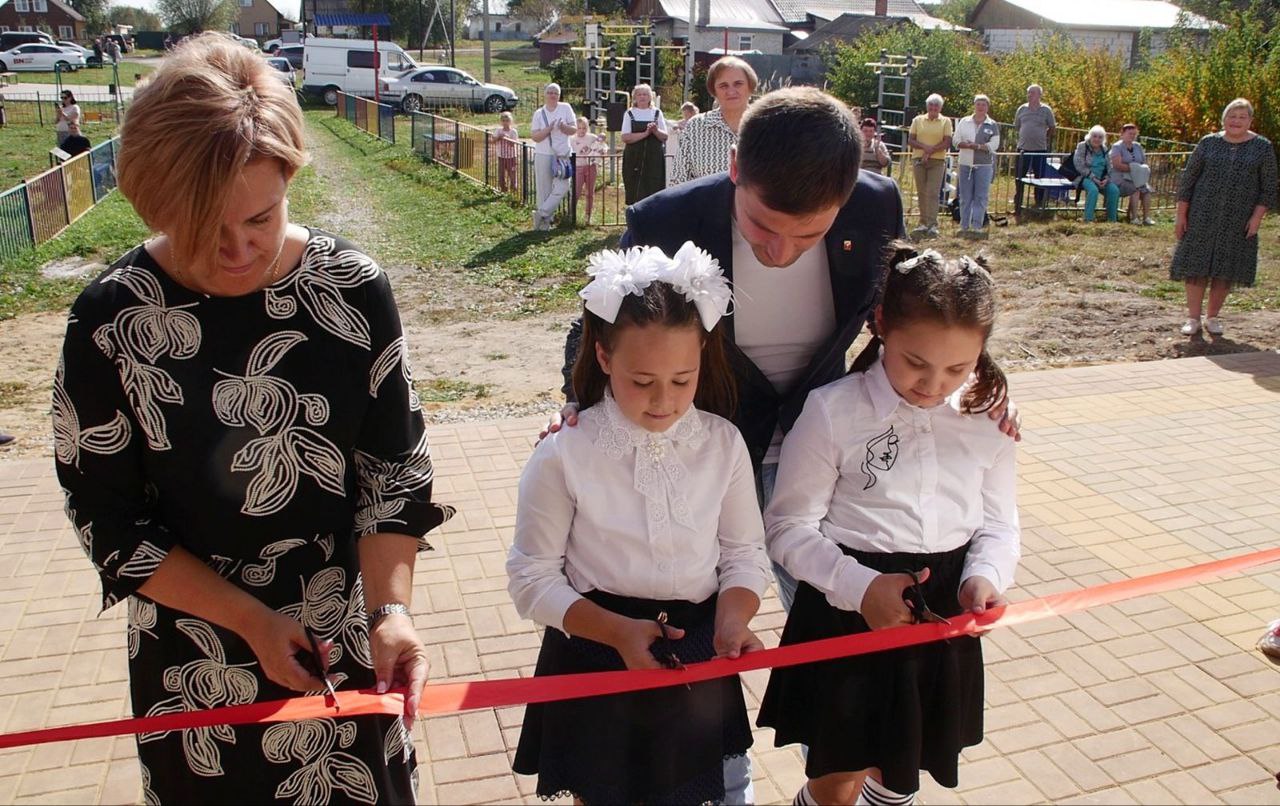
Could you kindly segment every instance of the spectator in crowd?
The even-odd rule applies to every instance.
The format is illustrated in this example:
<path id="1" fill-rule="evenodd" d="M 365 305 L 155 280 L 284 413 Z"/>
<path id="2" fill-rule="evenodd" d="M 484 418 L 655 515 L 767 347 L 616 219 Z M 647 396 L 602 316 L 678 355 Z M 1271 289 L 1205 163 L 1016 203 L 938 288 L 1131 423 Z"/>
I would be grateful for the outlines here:
<path id="1" fill-rule="evenodd" d="M 877 122 L 875 118 L 868 117 L 861 120 L 860 127 L 862 138 L 862 148 L 860 166 L 861 171 L 879 174 L 884 174 L 891 161 L 890 155 L 879 134 Z"/>
<path id="2" fill-rule="evenodd" d="M 989 234 L 985 226 L 987 206 L 994 167 L 994 155 L 998 150 L 1000 142 L 999 125 L 989 115 L 990 100 L 985 94 L 979 94 L 974 97 L 972 114 L 961 119 L 956 126 L 955 144 L 959 154 L 959 183 L 960 237 L 986 238 Z"/>
<path id="3" fill-rule="evenodd" d="M 120 45 L 115 39 L 108 37 L 106 41 L 106 46 L 108 54 L 113 64 L 118 64 L 120 59 L 121 49 Z"/>
<path id="4" fill-rule="evenodd" d="M 1144 148 L 1137 142 L 1138 128 L 1135 123 L 1125 123 L 1121 130 L 1121 139 L 1112 146 L 1110 153 L 1111 170 L 1119 191 L 1120 198 L 1130 198 L 1129 213 L 1130 221 L 1140 220 L 1145 225 L 1151 225 L 1155 223 L 1150 214 L 1150 169 L 1146 162 Z M 1140 201 L 1141 219 L 1134 218 Z"/>
<path id="5" fill-rule="evenodd" d="M 72 157 L 90 150 L 91 144 L 89 140 L 81 134 L 80 126 L 78 122 L 73 122 L 69 124 L 68 137 L 64 140 L 60 147 L 65 153 Z"/>
<path id="6" fill-rule="evenodd" d="M 945 158 L 952 144 L 953 127 L 950 119 L 940 114 L 945 100 L 940 95 L 935 93 L 928 96 L 925 103 L 926 113 L 915 117 L 910 126 L 908 134 L 908 144 L 912 149 L 912 163 L 920 216 L 920 224 L 912 233 L 913 237 L 936 237 L 941 188 L 945 177 Z"/>
<path id="7" fill-rule="evenodd" d="M 666 145 L 666 186 L 669 187 L 675 184 L 676 167 L 680 164 L 682 158 L 681 153 L 680 139 L 686 123 L 700 112 L 697 105 L 690 101 L 685 101 L 680 108 L 681 118 L 669 125 L 669 135 Z"/>
<path id="8" fill-rule="evenodd" d="M 533 113 L 531 136 L 535 143 L 534 162 L 537 206 L 533 214 L 534 230 L 549 230 L 557 207 L 570 190 L 571 172 L 569 137 L 577 132 L 576 119 L 570 104 L 560 102 L 561 86 L 553 82 L 547 85 L 544 92 L 545 103 Z"/>
<path id="9" fill-rule="evenodd" d="M 121 191 L 153 234 L 86 287 L 73 306 L 52 393 L 56 467 L 82 547 L 101 577 L 103 608 L 125 603 L 145 629 L 130 630 L 129 675 L 134 716 L 274 701 L 308 691 L 406 688 L 401 713 L 298 722 L 150 733 L 136 744 L 147 800 L 158 803 L 262 803 L 290 792 L 370 803 L 406 803 L 414 800 L 416 775 L 411 726 L 427 674 L 427 652 L 412 621 L 413 567 L 425 535 L 453 513 L 432 501 L 432 467 L 428 439 L 410 376 L 396 301 L 380 266 L 345 239 L 289 221 L 288 184 L 306 160 L 303 111 L 263 59 L 220 35 L 204 33 L 175 50 L 133 97 L 117 151 Z M 315 763 L 339 765 L 322 774 Z"/>
<path id="10" fill-rule="evenodd" d="M 581 115 L 577 120 L 577 129 L 575 135 L 569 138 L 572 153 L 576 155 L 574 178 L 574 183 L 577 192 L 574 201 L 575 209 L 578 199 L 585 199 L 586 223 L 590 223 L 592 215 L 595 189 L 602 155 L 608 152 L 603 137 L 589 131 L 589 120 Z"/>
<path id="11" fill-rule="evenodd" d="M 736 144 L 738 128 L 742 117 L 758 84 L 758 79 L 752 67 L 743 59 L 733 56 L 725 56 L 712 64 L 707 74 L 707 88 L 716 100 L 716 107 L 687 121 L 681 132 L 680 160 L 675 165 L 675 184 L 728 170 L 730 147 Z"/>
<path id="12" fill-rule="evenodd" d="M 624 146 L 622 165 L 626 204 L 631 205 L 666 187 L 664 144 L 668 137 L 667 125 L 661 110 L 654 105 L 653 89 L 647 84 L 637 84 L 632 91 L 632 105 L 624 114 L 621 136 Z"/>
<path id="13" fill-rule="evenodd" d="M 1233 285 L 1252 286 L 1257 276 L 1258 231 L 1266 212 L 1277 204 L 1277 164 L 1272 142 L 1250 130 L 1255 109 L 1247 99 L 1238 98 L 1227 104 L 1222 116 L 1223 131 L 1201 138 L 1187 163 L 1179 183 L 1175 228 L 1177 241 L 1169 276 L 1185 282 L 1188 318 L 1180 331 L 1186 336 L 1200 333 L 1202 304 L 1207 286 L 1209 291 L 1208 310 L 1204 328 L 1212 335 L 1221 335 L 1225 329 L 1218 315 Z"/>
<path id="14" fill-rule="evenodd" d="M 55 123 L 55 131 L 56 143 L 60 148 L 69 134 L 69 127 L 72 122 L 79 124 L 82 115 L 81 110 L 72 92 L 68 90 L 62 90 L 60 97 L 60 104 L 56 114 Z"/>
<path id="15" fill-rule="evenodd" d="M 1056 123 L 1052 109 L 1041 101 L 1043 91 L 1039 84 L 1032 84 L 1027 89 L 1027 101 L 1016 110 L 1013 126 L 1018 135 L 1017 149 L 1019 155 L 1016 166 L 1016 177 L 1031 175 L 1037 178 L 1044 178 L 1046 171 L 1047 154 L 1052 144 Z M 1018 181 L 1015 192 L 1015 209 L 1021 209 L 1025 186 Z M 1035 188 L 1035 197 L 1037 205 L 1043 202 L 1044 188 Z"/>
<path id="16" fill-rule="evenodd" d="M 1084 222 L 1094 222 L 1097 202 L 1100 194 L 1105 196 L 1107 222 L 1117 222 L 1120 190 L 1110 173 L 1109 150 L 1106 141 L 1106 131 L 1101 125 L 1095 125 L 1089 131 L 1085 138 L 1077 145 L 1073 157 L 1074 166 L 1079 174 L 1081 184 L 1086 194 L 1084 213 Z"/>
<path id="17" fill-rule="evenodd" d="M 491 141 L 495 144 L 495 149 L 498 165 L 498 174 L 499 190 L 503 192 L 517 189 L 517 166 L 520 137 L 511 112 L 501 112 L 500 117 L 501 126 L 490 134 Z"/>
<path id="18" fill-rule="evenodd" d="M 170 34 L 166 34 L 163 44 L 164 50 L 167 51 L 171 50 L 173 46 L 172 36 Z"/>

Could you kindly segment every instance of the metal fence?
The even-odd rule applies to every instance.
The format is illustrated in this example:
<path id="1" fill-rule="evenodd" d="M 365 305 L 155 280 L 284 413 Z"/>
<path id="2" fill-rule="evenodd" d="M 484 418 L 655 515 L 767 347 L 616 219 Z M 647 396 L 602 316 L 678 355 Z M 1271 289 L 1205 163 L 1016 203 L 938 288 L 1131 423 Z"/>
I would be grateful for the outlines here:
<path id="1" fill-rule="evenodd" d="M 336 108 L 337 116 L 344 118 L 355 126 L 372 135 L 393 144 L 396 142 L 396 107 L 377 103 L 369 99 L 339 92 Z"/>
<path id="2" fill-rule="evenodd" d="M 57 236 L 115 188 L 115 160 L 118 138 L 114 138 L 0 194 L 0 259 L 12 258 Z"/>
<path id="3" fill-rule="evenodd" d="M 59 103 L 59 92 L 52 85 L 48 92 L 37 91 L 20 93 L 0 92 L 0 120 L 5 125 L 26 125 L 50 126 L 54 124 Z M 75 98 L 82 111 L 82 123 L 91 125 L 95 122 L 108 121 L 118 124 L 123 116 L 124 103 L 116 96 L 104 91 L 100 93 L 79 93 Z"/>
<path id="4" fill-rule="evenodd" d="M 537 205 L 535 146 L 530 143 L 505 141 L 495 137 L 495 129 L 479 127 L 426 111 L 402 114 L 409 119 L 401 136 L 409 135 L 411 148 L 424 160 L 438 164 L 509 197 L 531 210 Z M 603 155 L 570 157 L 575 170 L 571 189 L 558 209 L 561 222 L 576 226 L 625 226 L 626 205 L 620 148 Z M 1146 156 L 1151 169 L 1151 210 L 1174 210 L 1178 180 L 1193 147 L 1187 144 L 1152 140 L 1149 144 L 1185 147 L 1148 152 Z M 395 108 L 347 95 L 339 105 L 339 115 L 373 135 L 395 143 Z M 987 212 L 994 216 L 1013 216 L 1019 213 L 1015 208 L 1018 152 L 1008 151 L 995 154 L 995 168 Z M 1083 217 L 1084 194 L 1073 187 L 1043 191 L 1041 203 L 1029 188 L 1023 202 L 1044 216 Z M 897 151 L 887 171 L 898 183 L 908 221 L 920 214 L 909 152 Z M 944 208 L 955 199 L 958 182 L 958 155 L 952 152 L 941 200 Z M 1074 146 L 1050 155 L 1048 162 L 1054 168 L 1072 156 Z M 1060 130 L 1055 139 L 1066 142 L 1077 136 L 1079 130 Z M 668 176 L 673 164 L 668 155 Z"/>
<path id="5" fill-rule="evenodd" d="M 1148 152 L 1146 156 L 1151 169 L 1151 210 L 1171 211 L 1175 210 L 1178 182 L 1189 155 L 1189 151 Z M 987 210 L 991 216 L 1014 216 L 1020 212 L 1015 207 L 1018 178 L 1017 166 L 1019 154 L 1015 152 L 1001 152 L 994 155 L 995 163 Z M 1024 194 L 1023 205 L 1036 207 L 1037 213 L 1065 218 L 1083 217 L 1085 194 L 1076 187 L 1044 190 L 1042 204 L 1036 204 L 1036 195 L 1029 187 Z M 910 153 L 897 153 L 887 170 L 900 186 L 905 216 L 909 221 L 920 213 Z M 941 202 L 944 208 L 956 197 L 959 167 L 957 155 L 953 153 L 947 157 L 950 162 L 943 185 Z M 1071 152 L 1049 154 L 1048 165 L 1055 169 L 1061 162 L 1072 158 Z"/>

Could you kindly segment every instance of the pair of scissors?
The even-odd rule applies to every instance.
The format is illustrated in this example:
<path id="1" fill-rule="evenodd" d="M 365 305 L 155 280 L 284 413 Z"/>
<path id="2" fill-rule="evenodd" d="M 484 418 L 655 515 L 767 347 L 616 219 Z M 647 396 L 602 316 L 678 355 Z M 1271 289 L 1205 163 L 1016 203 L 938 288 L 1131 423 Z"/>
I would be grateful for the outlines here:
<path id="1" fill-rule="evenodd" d="M 928 623 L 950 624 L 947 620 L 930 609 L 924 597 L 920 579 L 918 573 L 914 571 L 905 571 L 914 580 L 912 585 L 903 592 L 904 600 L 912 612 L 915 623 L 930 622 Z"/>
<path id="2" fill-rule="evenodd" d="M 659 627 L 662 634 L 663 649 L 654 653 L 658 660 L 665 668 L 673 670 L 682 670 L 686 668 L 673 651 L 667 625 L 668 617 L 666 612 L 662 611 L 657 616 L 655 620 Z"/>
<path id="3" fill-rule="evenodd" d="M 326 673 L 323 661 L 324 656 L 321 652 L 316 637 L 308 629 L 306 633 L 311 647 L 311 653 L 300 652 L 295 655 L 300 664 L 306 671 L 324 682 L 327 703 L 340 712 L 340 706 L 337 699 L 337 692 L 332 682 Z"/>

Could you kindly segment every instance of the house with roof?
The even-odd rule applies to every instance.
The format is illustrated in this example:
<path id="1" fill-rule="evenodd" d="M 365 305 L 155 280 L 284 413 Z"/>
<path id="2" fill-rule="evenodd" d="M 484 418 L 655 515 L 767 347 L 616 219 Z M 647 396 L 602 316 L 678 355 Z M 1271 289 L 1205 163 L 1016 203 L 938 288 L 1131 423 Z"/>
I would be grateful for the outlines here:
<path id="1" fill-rule="evenodd" d="M 1169 32 L 1179 25 L 1194 31 L 1206 32 L 1216 24 L 1165 0 L 1074 0 L 1068 3 L 1057 0 L 980 0 L 968 20 L 970 26 L 982 32 L 989 51 L 997 54 L 1033 46 L 1054 33 L 1062 33 L 1084 47 L 1103 50 L 1116 54 L 1127 64 L 1136 64 L 1140 52 L 1139 42 L 1145 33 L 1149 39 L 1150 53 L 1157 54 L 1167 49 Z"/>
<path id="2" fill-rule="evenodd" d="M 783 21 L 792 31 L 816 33 L 819 29 L 847 15 L 851 18 L 843 21 L 842 26 L 847 32 L 855 33 L 856 29 L 881 24 L 886 20 L 905 21 L 925 30 L 966 30 L 928 13 L 916 0 L 772 0 Z M 859 22 L 858 17 L 867 18 Z"/>
<path id="3" fill-rule="evenodd" d="M 51 35 L 57 40 L 86 41 L 85 18 L 61 0 L 0 0 L 0 31 L 42 31 Z"/>
<path id="4" fill-rule="evenodd" d="M 295 20 L 276 5 L 279 0 L 238 0 L 238 15 L 231 27 L 233 33 L 246 37 L 269 38 L 277 37 L 282 29 L 293 27 Z"/>
<path id="5" fill-rule="evenodd" d="M 486 33 L 483 16 L 478 2 L 473 5 L 474 10 L 467 19 L 464 34 L 464 38 L 482 40 L 487 38 L 491 40 L 532 40 L 541 27 L 536 17 L 514 14 L 510 11 L 507 0 L 487 0 L 489 25 Z"/>
<path id="6" fill-rule="evenodd" d="M 693 45 L 695 53 L 717 54 L 747 52 L 779 55 L 783 53 L 784 38 L 789 30 L 771 0 L 696 0 Z M 688 38 L 689 6 L 687 0 L 633 0 L 627 12 L 631 19 L 649 19 L 653 24 L 654 32 L 659 39 L 684 41 Z"/>

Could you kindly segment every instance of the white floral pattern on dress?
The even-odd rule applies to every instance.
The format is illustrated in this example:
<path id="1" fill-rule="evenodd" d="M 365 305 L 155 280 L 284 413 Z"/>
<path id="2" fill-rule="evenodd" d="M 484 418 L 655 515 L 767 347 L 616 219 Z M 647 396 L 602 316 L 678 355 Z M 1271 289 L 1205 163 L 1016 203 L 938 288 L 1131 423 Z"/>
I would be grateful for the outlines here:
<path id="1" fill-rule="evenodd" d="M 107 424 L 81 429 L 78 413 L 65 389 L 65 362 L 60 358 L 54 380 L 52 406 L 52 421 L 54 436 L 55 457 L 61 464 L 79 468 L 81 451 L 104 455 L 114 454 L 126 448 L 133 434 L 128 418 L 117 409 L 114 418 Z"/>
<path id="2" fill-rule="evenodd" d="M 159 638 L 153 630 L 158 624 L 158 615 L 156 605 L 151 602 L 143 600 L 136 596 L 131 596 L 128 601 L 127 624 L 127 639 L 128 655 L 131 659 L 136 658 L 140 648 L 142 635 L 147 635 L 154 639 Z"/>
<path id="3" fill-rule="evenodd" d="M 310 806 L 331 802 L 335 788 L 354 801 L 371 804 L 377 802 L 378 794 L 372 773 L 363 760 L 337 748 L 350 748 L 355 742 L 357 731 L 355 723 L 350 721 L 337 722 L 332 719 L 312 719 L 303 721 L 278 723 L 267 729 L 262 740 L 264 755 L 271 762 L 281 764 L 295 763 L 300 764 L 276 789 L 275 796 L 279 799 L 291 798 L 295 806 Z"/>
<path id="4" fill-rule="evenodd" d="M 308 545 L 309 541 L 295 538 L 273 542 L 260 550 L 259 557 L 263 562 L 259 564 L 246 564 L 240 571 L 242 580 L 248 585 L 258 587 L 264 587 L 270 585 L 275 578 L 278 559 L 292 549 Z"/>
<path id="5" fill-rule="evenodd" d="M 256 698 L 258 690 L 257 678 L 244 667 L 256 664 L 227 665 L 224 648 L 211 627 L 203 621 L 192 619 L 176 619 L 175 627 L 188 636 L 207 657 L 167 668 L 163 674 L 163 687 L 176 695 L 157 702 L 148 709 L 146 717 L 251 703 Z M 236 744 L 236 734 L 229 724 L 182 730 L 182 746 L 189 769 L 198 776 L 211 777 L 225 775 L 216 740 L 229 744 Z M 142 733 L 137 740 L 140 744 L 168 738 L 170 731 Z"/>
<path id="6" fill-rule="evenodd" d="M 371 347 L 370 326 L 365 316 L 342 298 L 342 289 L 351 289 L 376 279 L 381 271 L 377 264 L 367 256 L 353 249 L 339 250 L 335 240 L 329 236 L 314 234 L 307 244 L 300 267 L 264 291 L 267 314 L 273 319 L 284 320 L 298 314 L 299 301 L 318 325 L 339 338 L 367 349 Z"/>
<path id="7" fill-rule="evenodd" d="M 134 266 L 126 266 L 104 276 L 100 282 L 116 282 L 128 288 L 143 304 L 122 309 L 110 324 L 102 325 L 93 334 L 93 341 L 104 354 L 113 361 L 120 375 L 122 386 L 151 450 L 167 450 L 171 448 L 161 402 L 181 406 L 184 402 L 182 390 L 169 374 L 154 364 L 163 357 L 179 360 L 191 359 L 198 351 L 203 337 L 198 319 L 185 309 L 196 307 L 199 303 L 167 307 L 160 281 L 148 270 Z"/>
<path id="8" fill-rule="evenodd" d="M 410 494 L 425 487 L 433 480 L 434 472 L 427 435 L 424 431 L 409 456 L 400 462 L 388 462 L 359 450 L 355 454 L 359 493 L 354 522 L 355 533 L 362 536 L 376 533 L 387 524 L 405 524 L 405 521 L 397 518 L 410 498 Z M 440 505 L 447 521 L 456 511 L 452 506 Z M 420 548 L 429 548 L 425 541 L 419 539 Z"/>
<path id="9" fill-rule="evenodd" d="M 311 476 L 324 491 L 345 497 L 346 460 L 331 440 L 309 426 L 322 426 L 329 420 L 329 403 L 322 395 L 300 394 L 291 383 L 268 374 L 293 346 L 308 339 L 298 331 L 283 331 L 266 336 L 250 353 L 246 375 L 240 376 L 218 371 L 225 377 L 213 386 L 213 408 L 218 419 L 223 425 L 254 428 L 260 436 L 251 440 L 234 455 L 231 466 L 232 472 L 257 472 L 248 487 L 241 513 L 253 516 L 266 516 L 281 511 L 295 496 L 301 474 Z M 297 424 L 300 417 L 307 425 Z"/>
<path id="10" fill-rule="evenodd" d="M 399 365 L 402 377 L 408 389 L 409 410 L 418 412 L 421 408 L 421 401 L 413 385 L 412 372 L 409 360 L 406 339 L 402 336 L 389 344 L 371 366 L 369 394 L 371 398 L 376 399 L 380 388 L 392 371 Z"/>
<path id="11" fill-rule="evenodd" d="M 627 419 L 610 393 L 606 392 L 601 402 L 605 419 L 595 440 L 595 445 L 611 459 L 622 460 L 630 451 L 635 453 L 634 487 L 645 499 L 648 525 L 652 536 L 668 536 L 672 520 L 688 529 L 695 529 L 691 509 L 682 489 L 690 473 L 674 447 L 676 443 L 687 444 L 696 451 L 709 437 L 697 409 L 691 406 L 681 418 L 664 432 L 650 432 Z"/>

